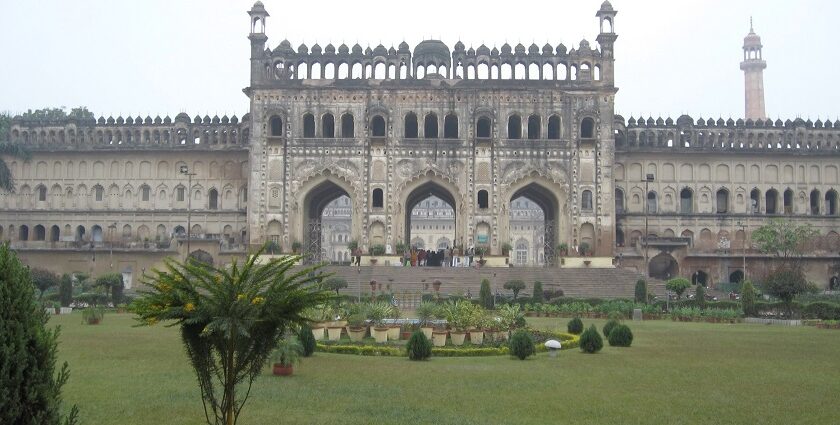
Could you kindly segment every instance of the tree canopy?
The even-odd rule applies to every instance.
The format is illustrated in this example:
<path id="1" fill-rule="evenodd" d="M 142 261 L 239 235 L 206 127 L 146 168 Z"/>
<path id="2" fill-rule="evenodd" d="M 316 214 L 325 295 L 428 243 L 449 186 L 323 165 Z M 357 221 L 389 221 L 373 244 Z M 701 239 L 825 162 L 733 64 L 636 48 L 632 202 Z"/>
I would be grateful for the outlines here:
<path id="1" fill-rule="evenodd" d="M 762 253 L 774 255 L 782 260 L 785 266 L 790 262 L 798 262 L 804 251 L 805 242 L 819 234 L 817 230 L 810 224 L 797 225 L 793 221 L 785 219 L 774 218 L 764 225 L 753 231 L 751 236 L 758 248 Z"/>

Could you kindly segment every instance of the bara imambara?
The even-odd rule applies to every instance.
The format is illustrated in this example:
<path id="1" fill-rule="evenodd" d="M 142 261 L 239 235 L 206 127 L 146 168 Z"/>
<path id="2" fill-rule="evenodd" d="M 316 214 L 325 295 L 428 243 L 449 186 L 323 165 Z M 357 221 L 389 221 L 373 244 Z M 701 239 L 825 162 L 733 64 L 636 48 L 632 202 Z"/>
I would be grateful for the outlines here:
<path id="1" fill-rule="evenodd" d="M 749 244 L 751 232 L 774 217 L 813 225 L 821 235 L 810 242 L 805 259 L 808 278 L 822 287 L 834 289 L 840 248 L 840 121 L 770 120 L 765 116 L 761 38 L 751 30 L 742 44 L 746 107 L 744 119 L 625 118 L 616 114 L 615 11 L 607 0 L 596 13 L 600 28 L 594 45 L 584 39 L 575 45 L 473 47 L 426 39 L 412 49 L 404 42 L 395 47 L 293 46 L 285 40 L 270 48 L 265 31 L 268 12 L 260 1 L 250 10 L 250 84 L 244 91 L 250 100 L 250 112 L 241 117 L 127 117 L 49 121 L 14 118 L 10 138 L 29 149 L 30 159 L 7 158 L 17 188 L 14 193 L 0 192 L 0 234 L 27 262 L 60 271 L 141 273 L 169 256 L 199 255 L 223 265 L 269 242 L 281 252 L 302 252 L 308 261 L 350 262 L 352 241 L 363 250 L 362 265 L 395 265 L 405 247 L 486 251 L 482 265 L 499 270 L 538 266 L 559 275 L 575 267 L 618 268 L 663 279 L 681 275 L 710 287 L 761 273 L 770 259 Z"/>

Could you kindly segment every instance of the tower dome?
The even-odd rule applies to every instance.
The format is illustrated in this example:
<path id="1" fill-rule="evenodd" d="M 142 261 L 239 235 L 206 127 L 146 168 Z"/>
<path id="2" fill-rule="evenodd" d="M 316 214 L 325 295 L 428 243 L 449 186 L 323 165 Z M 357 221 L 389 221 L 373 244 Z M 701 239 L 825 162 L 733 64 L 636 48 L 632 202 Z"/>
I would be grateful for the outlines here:
<path id="1" fill-rule="evenodd" d="M 417 45 L 414 50 L 414 56 L 418 58 L 431 59 L 436 59 L 444 61 L 448 61 L 450 58 L 450 50 L 446 44 L 439 40 L 424 40 Z"/>

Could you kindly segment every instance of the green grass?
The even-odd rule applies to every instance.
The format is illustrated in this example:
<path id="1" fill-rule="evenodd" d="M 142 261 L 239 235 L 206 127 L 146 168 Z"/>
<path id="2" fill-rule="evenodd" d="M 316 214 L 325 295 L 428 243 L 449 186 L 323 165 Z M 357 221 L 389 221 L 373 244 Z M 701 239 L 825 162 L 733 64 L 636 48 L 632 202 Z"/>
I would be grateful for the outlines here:
<path id="1" fill-rule="evenodd" d="M 629 323 L 636 337 L 631 348 L 605 347 L 601 354 L 587 355 L 576 350 L 562 351 L 556 359 L 544 353 L 524 362 L 506 357 L 434 358 L 426 362 L 411 362 L 404 358 L 370 357 L 318 353 L 302 362 L 292 378 L 275 378 L 268 369 L 256 382 L 239 424 L 490 424 L 557 423 L 684 424 L 705 423 L 820 424 L 837 423 L 840 388 L 840 332 L 810 328 L 650 321 L 642 323 Z M 179 341 L 177 329 L 162 326 L 134 328 L 130 315 L 107 314 L 100 326 L 82 325 L 80 314 L 54 317 L 50 323 L 62 325 L 59 356 L 70 363 L 71 377 L 63 393 L 66 402 L 79 404 L 84 424 L 204 424 L 204 415 L 195 380 Z M 534 326 L 565 331 L 567 319 L 532 318 Z M 595 322 L 600 332 L 604 320 L 584 320 L 586 326 Z"/>

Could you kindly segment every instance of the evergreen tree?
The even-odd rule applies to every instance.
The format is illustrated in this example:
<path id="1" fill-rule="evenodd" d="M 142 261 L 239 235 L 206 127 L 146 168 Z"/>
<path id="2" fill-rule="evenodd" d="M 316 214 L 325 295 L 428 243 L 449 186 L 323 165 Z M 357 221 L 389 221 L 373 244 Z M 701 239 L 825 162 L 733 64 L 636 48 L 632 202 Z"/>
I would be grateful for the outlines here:
<path id="1" fill-rule="evenodd" d="M 59 297 L 62 307 L 69 307 L 72 302 L 73 296 L 73 292 L 72 277 L 68 274 L 63 274 L 61 278 L 61 282 L 59 288 Z"/>
<path id="2" fill-rule="evenodd" d="M 482 279 L 480 288 L 479 297 L 480 305 L 487 309 L 492 309 L 494 306 L 494 302 L 492 292 L 491 293 L 490 283 L 488 279 Z"/>
<path id="3" fill-rule="evenodd" d="M 543 293 L 543 289 L 541 281 L 535 281 L 533 287 L 533 302 L 536 303 L 540 303 L 544 301 Z"/>
<path id="4" fill-rule="evenodd" d="M 0 248 L 0 424 L 73 424 L 77 423 L 78 409 L 74 406 L 67 417 L 62 416 L 61 389 L 69 377 L 69 370 L 66 361 L 56 375 L 58 328 L 48 329 L 46 325 L 49 317 L 35 300 L 35 289 L 29 271 L 4 243 Z"/>

